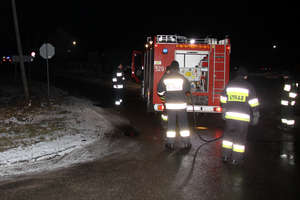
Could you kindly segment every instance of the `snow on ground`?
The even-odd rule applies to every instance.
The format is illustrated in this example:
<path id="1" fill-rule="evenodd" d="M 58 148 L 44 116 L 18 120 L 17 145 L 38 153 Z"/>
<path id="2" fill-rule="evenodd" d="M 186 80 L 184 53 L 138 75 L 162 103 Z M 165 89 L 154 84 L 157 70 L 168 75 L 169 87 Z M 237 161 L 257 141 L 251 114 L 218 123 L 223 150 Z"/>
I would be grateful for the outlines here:
<path id="1" fill-rule="evenodd" d="M 2 87 L 0 89 L 0 124 L 0 177 L 6 177 L 12 175 L 18 175 L 31 172 L 38 172 L 50 169 L 55 169 L 59 167 L 64 167 L 73 164 L 90 160 L 109 153 L 113 153 L 112 151 L 108 152 L 109 143 L 107 139 L 110 135 L 115 134 L 115 127 L 119 124 L 130 124 L 127 120 L 120 117 L 117 113 L 112 110 L 106 110 L 95 106 L 90 101 L 69 96 L 66 93 L 62 92 L 49 102 L 45 99 L 35 98 L 30 105 L 26 104 L 19 104 L 17 99 L 14 104 L 10 104 L 16 97 L 4 91 L 9 91 L 13 94 L 19 94 L 14 88 Z M 130 141 L 127 145 L 131 145 Z"/>

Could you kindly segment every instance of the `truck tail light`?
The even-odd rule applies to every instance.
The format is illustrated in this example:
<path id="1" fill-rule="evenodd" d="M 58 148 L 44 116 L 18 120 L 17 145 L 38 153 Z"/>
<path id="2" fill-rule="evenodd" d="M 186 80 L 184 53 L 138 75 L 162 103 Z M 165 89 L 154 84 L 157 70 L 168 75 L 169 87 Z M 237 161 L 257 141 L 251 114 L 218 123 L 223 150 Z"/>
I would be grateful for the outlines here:
<path id="1" fill-rule="evenodd" d="M 163 111 L 164 109 L 164 105 L 162 104 L 155 104 L 154 106 L 154 110 L 157 111 Z"/>
<path id="2" fill-rule="evenodd" d="M 157 107 L 159 111 L 163 111 L 164 110 L 164 106 L 162 105 L 158 105 L 158 107 Z"/>
<path id="3" fill-rule="evenodd" d="M 214 111 L 216 112 L 220 112 L 218 113 L 222 112 L 222 108 L 220 107 L 214 107 Z"/>

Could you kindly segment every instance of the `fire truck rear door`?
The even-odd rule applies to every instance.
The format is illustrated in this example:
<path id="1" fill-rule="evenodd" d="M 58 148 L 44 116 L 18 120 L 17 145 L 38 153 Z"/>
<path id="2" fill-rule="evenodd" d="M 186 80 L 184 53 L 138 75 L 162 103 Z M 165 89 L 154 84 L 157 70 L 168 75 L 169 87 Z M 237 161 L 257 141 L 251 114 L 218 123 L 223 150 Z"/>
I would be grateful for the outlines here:
<path id="1" fill-rule="evenodd" d="M 186 50 L 176 50 L 175 53 L 175 58 L 179 63 L 180 69 L 180 73 L 184 75 L 191 83 L 192 88 L 196 91 L 207 92 L 208 90 L 208 85 L 204 86 L 206 87 L 200 88 L 197 84 L 201 82 L 201 77 L 202 75 L 206 75 L 206 79 L 208 79 L 208 68 L 203 66 L 203 60 L 208 57 L 209 53 L 208 51 L 204 51 Z"/>

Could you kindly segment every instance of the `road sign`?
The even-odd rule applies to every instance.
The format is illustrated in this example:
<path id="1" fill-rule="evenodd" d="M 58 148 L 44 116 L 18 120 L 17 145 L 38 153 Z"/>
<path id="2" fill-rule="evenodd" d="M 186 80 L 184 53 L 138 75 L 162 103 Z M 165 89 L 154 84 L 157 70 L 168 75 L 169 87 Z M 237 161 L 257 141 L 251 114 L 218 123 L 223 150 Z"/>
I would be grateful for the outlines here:
<path id="1" fill-rule="evenodd" d="M 49 43 L 44 43 L 40 48 L 39 50 L 40 54 L 40 56 L 44 58 L 45 59 L 51 59 L 55 54 L 55 50 L 54 46 Z"/>

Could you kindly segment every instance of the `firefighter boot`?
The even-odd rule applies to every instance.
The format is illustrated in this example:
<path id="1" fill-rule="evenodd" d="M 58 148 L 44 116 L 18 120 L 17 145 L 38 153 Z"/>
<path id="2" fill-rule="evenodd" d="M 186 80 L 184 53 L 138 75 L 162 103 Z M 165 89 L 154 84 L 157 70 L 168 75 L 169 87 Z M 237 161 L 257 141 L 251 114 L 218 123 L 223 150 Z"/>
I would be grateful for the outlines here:
<path id="1" fill-rule="evenodd" d="M 222 161 L 225 163 L 229 162 L 231 160 L 232 150 L 232 149 L 223 148 L 222 151 Z"/>
<path id="2" fill-rule="evenodd" d="M 241 165 L 243 162 L 243 157 L 244 157 L 243 153 L 237 152 L 233 152 L 232 155 L 232 160 L 231 164 L 236 165 Z"/>
<path id="3" fill-rule="evenodd" d="M 279 125 L 278 124 L 278 129 L 279 129 L 283 131 L 287 131 L 288 129 L 286 124 L 282 123 Z"/>
<path id="4" fill-rule="evenodd" d="M 183 144 L 183 148 L 186 149 L 190 149 L 192 145 L 191 146 L 190 137 L 183 137 L 182 140 Z"/>
<path id="5" fill-rule="evenodd" d="M 175 146 L 175 138 L 166 138 L 166 142 L 165 145 L 166 149 L 170 150 L 174 150 Z"/>
<path id="6" fill-rule="evenodd" d="M 166 149 L 170 150 L 174 150 L 175 146 L 174 147 L 174 143 L 166 143 L 165 145 Z"/>

